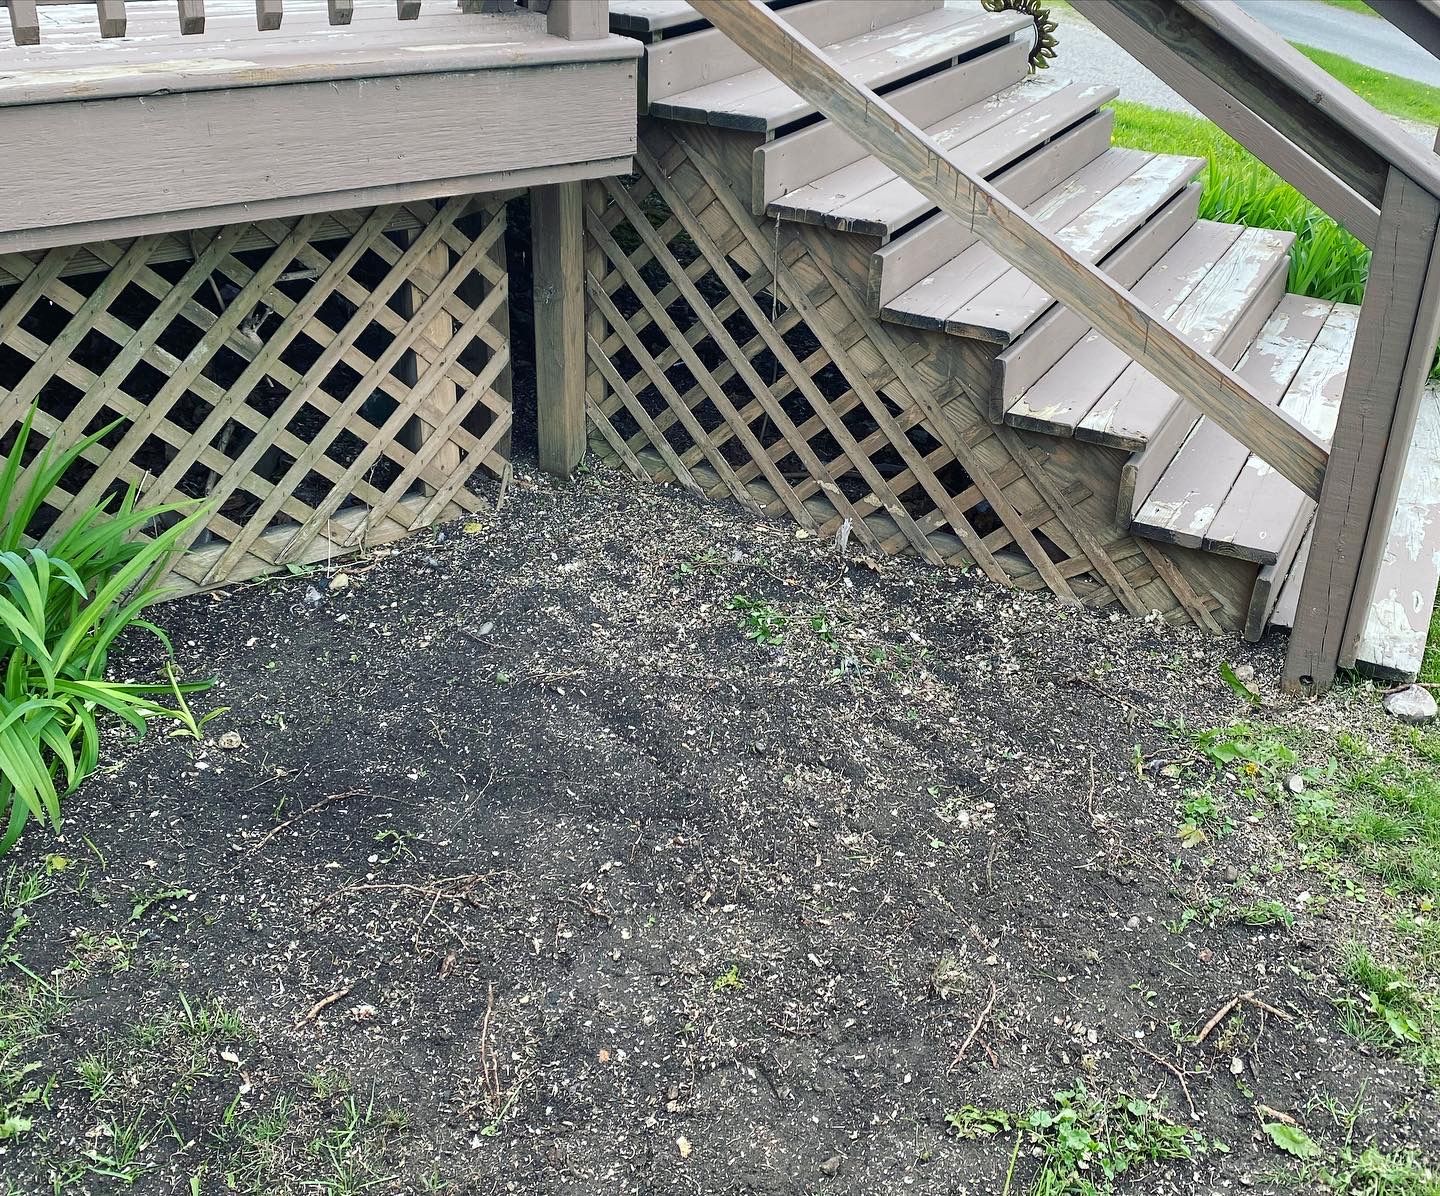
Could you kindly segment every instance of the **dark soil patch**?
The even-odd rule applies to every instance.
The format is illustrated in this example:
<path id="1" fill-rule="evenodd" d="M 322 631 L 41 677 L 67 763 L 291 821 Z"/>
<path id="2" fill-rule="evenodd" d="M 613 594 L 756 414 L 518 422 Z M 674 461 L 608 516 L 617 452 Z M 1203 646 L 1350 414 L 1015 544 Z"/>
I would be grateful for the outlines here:
<path id="1" fill-rule="evenodd" d="M 1140 1170 L 1124 1192 L 1272 1191 L 1284 1159 L 1258 1134 L 1257 1103 L 1300 1116 L 1319 1097 L 1367 1105 L 1357 1135 L 1435 1155 L 1440 1109 L 1411 1069 L 1368 1053 L 1338 1031 L 1327 930 L 1181 918 L 1205 893 L 1242 891 L 1281 857 L 1244 832 L 1208 856 L 1178 845 L 1174 788 L 1156 769 L 1177 752 L 1169 724 L 1228 722 L 1239 706 L 1216 672 L 1227 657 L 1274 676 L 1279 655 L 1132 620 L 1109 621 L 910 562 L 842 561 L 834 547 L 602 471 L 565 490 L 520 477 L 501 513 L 475 525 L 452 524 L 346 571 L 352 584 L 333 592 L 324 573 L 176 603 L 162 612 L 185 671 L 221 679 L 200 705 L 229 705 L 204 742 L 155 738 L 74 799 L 62 844 L 33 830 L 12 861 L 23 870 L 55 851 L 69 862 L 26 909 L 15 957 L 58 995 L 22 998 L 39 1031 L 25 1051 L 49 1084 L 29 1132 L 0 1145 L 0 1189 L 108 1193 L 130 1178 L 137 1192 L 1001 1192 L 1012 1139 L 959 1140 L 944 1117 L 965 1104 L 1022 1109 L 1074 1084 L 1165 1099 L 1177 1120 L 1192 1122 L 1185 1092 L 1158 1058 L 1182 1068 L 1202 1135 L 1230 1148 Z M 742 636 L 736 594 L 771 605 L 785 619 L 783 644 L 764 646 Z M 1187 1043 L 1228 999 L 1249 991 L 1289 1021 L 1252 1004 L 1199 1045 Z M 1021 1154 L 1013 1191 L 1025 1190 L 1034 1160 Z"/>

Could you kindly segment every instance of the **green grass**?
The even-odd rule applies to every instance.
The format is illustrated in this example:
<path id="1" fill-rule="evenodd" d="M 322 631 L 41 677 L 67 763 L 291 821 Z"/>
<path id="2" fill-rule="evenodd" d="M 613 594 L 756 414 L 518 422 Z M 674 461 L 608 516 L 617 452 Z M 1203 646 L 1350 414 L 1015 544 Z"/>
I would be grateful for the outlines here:
<path id="1" fill-rule="evenodd" d="M 1345 732 L 1324 746 L 1324 763 L 1316 763 L 1318 746 L 1292 731 L 1249 723 L 1237 723 L 1192 735 L 1191 742 L 1212 774 L 1186 772 L 1193 791 L 1212 791 L 1215 801 L 1253 809 L 1260 817 L 1281 806 L 1289 811 L 1302 865 L 1327 880 L 1331 894 L 1308 906 L 1312 911 L 1338 899 L 1366 909 L 1365 924 L 1381 931 L 1375 947 L 1352 943 L 1339 969 L 1347 984 L 1339 1003 L 1341 1028 L 1360 1041 L 1402 1057 L 1422 1071 L 1432 1085 L 1440 1086 L 1440 928 L 1435 921 L 1440 902 L 1440 732 L 1396 729 L 1391 742 L 1374 745 Z M 1234 912 L 1249 924 L 1292 923 L 1292 912 L 1272 899 L 1262 898 Z M 1292 787 L 1288 778 L 1298 775 L 1304 783 Z"/>
<path id="2" fill-rule="evenodd" d="M 1377 109 L 1395 116 L 1434 125 L 1440 122 L 1440 89 L 1356 62 L 1341 55 L 1299 43 L 1291 43 L 1304 55 Z"/>
<path id="3" fill-rule="evenodd" d="M 1292 292 L 1327 300 L 1360 303 L 1371 254 L 1362 244 L 1223 131 L 1203 118 L 1160 110 L 1125 101 L 1115 101 L 1115 144 L 1149 151 L 1206 158 L 1199 215 L 1205 219 L 1292 232 L 1297 236 L 1292 252 L 1288 287 Z"/>
<path id="4" fill-rule="evenodd" d="M 1363 0 L 1322 0 L 1322 2 L 1330 6 L 1378 18 L 1378 14 Z"/>

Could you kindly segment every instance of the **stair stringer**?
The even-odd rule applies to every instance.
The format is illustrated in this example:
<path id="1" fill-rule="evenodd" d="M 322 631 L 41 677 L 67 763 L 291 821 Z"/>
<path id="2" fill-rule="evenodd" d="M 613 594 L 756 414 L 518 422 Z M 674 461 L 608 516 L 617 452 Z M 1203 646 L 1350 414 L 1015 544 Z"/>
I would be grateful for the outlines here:
<path id="1" fill-rule="evenodd" d="M 993 424 L 985 407 L 995 347 L 938 332 L 883 324 L 868 300 L 870 240 L 756 217 L 750 207 L 753 135 L 642 119 L 635 177 L 586 183 L 587 405 L 593 448 L 647 480 L 677 483 L 694 493 L 736 501 L 756 515 L 790 518 L 820 537 L 835 536 L 848 520 L 852 547 L 878 554 L 915 553 L 936 564 L 976 568 L 1001 585 L 1052 591 L 1065 601 L 1196 623 L 1218 632 L 1242 627 L 1257 569 L 1253 564 L 1131 537 L 1115 515 L 1123 451 Z"/>

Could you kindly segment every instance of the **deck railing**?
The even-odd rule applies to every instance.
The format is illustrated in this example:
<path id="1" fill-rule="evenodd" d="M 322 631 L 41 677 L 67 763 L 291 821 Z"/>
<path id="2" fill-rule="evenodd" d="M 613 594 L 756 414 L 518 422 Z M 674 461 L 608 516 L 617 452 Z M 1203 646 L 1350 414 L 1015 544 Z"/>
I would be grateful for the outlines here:
<path id="1" fill-rule="evenodd" d="M 847 80 L 825 54 L 757 0 L 690 0 L 694 7 L 745 51 L 949 215 L 968 224 L 980 239 L 1320 504 L 1283 676 L 1290 689 L 1327 688 L 1340 664 L 1350 664 L 1369 608 L 1421 396 L 1440 329 L 1440 242 L 1440 168 L 1432 155 L 1234 5 L 1213 0 L 1076 0 L 1083 14 L 1375 250 L 1332 447 L 1328 452 L 1308 430 L 1257 397 L 1233 371 L 1183 338 L 1154 311 L 1095 267 L 1079 260 L 986 182 L 955 165 L 932 139 L 869 89 Z"/>
<path id="2" fill-rule="evenodd" d="M 547 13 L 547 32 L 571 40 L 587 40 L 607 35 L 606 0 L 529 0 L 529 10 Z M 37 45 L 41 40 L 39 6 L 86 7 L 85 0 L 3 0 L 9 15 L 12 36 L 16 45 Z M 93 0 L 100 36 L 109 39 L 127 36 L 127 0 Z M 176 0 L 179 33 L 188 36 L 202 35 L 206 30 L 206 0 Z M 284 16 L 283 0 L 255 0 L 256 28 L 262 32 L 281 30 Z M 519 0 L 459 0 L 458 6 L 463 12 L 500 14 L 518 11 Z M 326 0 L 328 23 L 332 26 L 349 26 L 354 16 L 355 0 Z M 421 16 L 422 0 L 396 0 L 396 18 L 401 21 L 415 21 Z M 455 0 L 431 0 L 431 7 L 454 10 Z M 140 4 L 157 4 L 163 0 L 132 0 Z"/>
<path id="3" fill-rule="evenodd" d="M 1288 651 L 1284 678 L 1294 688 L 1327 686 L 1337 666 L 1351 664 L 1372 601 L 1419 407 L 1440 330 L 1440 159 L 1235 5 L 1207 0 L 1080 0 L 1082 14 L 1374 250 Z M 1375 9 L 1432 51 L 1440 45 L 1440 9 L 1430 0 L 1379 1 Z"/>

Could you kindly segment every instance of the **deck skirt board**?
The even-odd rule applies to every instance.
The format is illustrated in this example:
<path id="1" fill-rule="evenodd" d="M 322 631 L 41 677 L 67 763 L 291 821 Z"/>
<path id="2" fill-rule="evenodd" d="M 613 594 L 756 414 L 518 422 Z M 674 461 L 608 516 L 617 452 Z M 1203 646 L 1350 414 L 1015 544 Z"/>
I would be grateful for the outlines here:
<path id="1" fill-rule="evenodd" d="M 0 234 L 148 218 L 160 213 L 188 213 L 189 228 L 212 223 L 214 210 L 284 201 L 302 206 L 313 196 L 318 210 L 345 207 L 344 192 L 402 188 L 518 172 L 542 183 L 546 167 L 561 173 L 577 162 L 628 159 L 635 149 L 633 61 L 620 60 L 536 69 L 408 75 L 385 80 L 351 80 L 27 106 L 0 110 L 0 160 L 8 165 L 5 206 L 0 207 Z M 486 112 L 485 136 L 476 136 L 476 111 Z"/>

